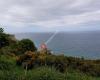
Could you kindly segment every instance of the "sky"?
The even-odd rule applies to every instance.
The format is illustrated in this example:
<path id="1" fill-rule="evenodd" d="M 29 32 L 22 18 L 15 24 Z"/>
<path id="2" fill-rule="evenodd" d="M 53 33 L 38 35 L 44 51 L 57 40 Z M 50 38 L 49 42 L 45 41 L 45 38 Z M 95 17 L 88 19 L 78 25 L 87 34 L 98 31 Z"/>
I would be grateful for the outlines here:
<path id="1" fill-rule="evenodd" d="M 0 0 L 0 27 L 4 28 L 6 32 L 11 33 L 31 32 L 44 32 L 61 31 L 87 31 L 96 30 L 100 30 L 100 0 Z"/>

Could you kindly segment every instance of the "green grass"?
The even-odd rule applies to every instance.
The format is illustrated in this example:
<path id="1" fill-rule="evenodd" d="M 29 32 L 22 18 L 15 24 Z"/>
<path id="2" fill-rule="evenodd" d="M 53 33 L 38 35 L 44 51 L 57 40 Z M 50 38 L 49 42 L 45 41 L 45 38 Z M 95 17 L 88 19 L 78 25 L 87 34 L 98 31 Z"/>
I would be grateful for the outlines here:
<path id="1" fill-rule="evenodd" d="M 53 67 L 51 67 L 53 68 L 44 66 L 42 67 L 38 67 L 31 70 L 28 70 L 26 74 L 25 75 L 25 71 L 22 67 L 16 66 L 15 59 L 8 56 L 1 56 L 0 59 L 0 80 L 100 80 L 100 77 L 93 77 L 77 71 L 71 69 L 67 69 L 66 73 L 61 73 L 58 71 Z"/>
<path id="2" fill-rule="evenodd" d="M 14 71 L 6 71 L 0 70 L 0 80 L 100 80 L 100 78 L 92 77 L 81 73 L 75 72 L 68 72 L 64 74 L 57 71 L 53 68 L 45 67 L 41 67 L 31 70 L 29 70 L 25 76 L 25 71 L 23 69 L 19 68 L 14 69 Z"/>

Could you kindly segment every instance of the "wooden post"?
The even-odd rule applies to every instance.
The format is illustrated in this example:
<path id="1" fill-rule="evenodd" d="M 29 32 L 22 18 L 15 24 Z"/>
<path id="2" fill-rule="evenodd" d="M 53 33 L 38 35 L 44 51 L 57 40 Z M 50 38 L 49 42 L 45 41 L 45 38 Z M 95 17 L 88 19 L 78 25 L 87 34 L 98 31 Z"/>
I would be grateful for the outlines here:
<path id="1" fill-rule="evenodd" d="M 25 70 L 25 77 L 27 74 L 27 65 L 26 63 Z"/>

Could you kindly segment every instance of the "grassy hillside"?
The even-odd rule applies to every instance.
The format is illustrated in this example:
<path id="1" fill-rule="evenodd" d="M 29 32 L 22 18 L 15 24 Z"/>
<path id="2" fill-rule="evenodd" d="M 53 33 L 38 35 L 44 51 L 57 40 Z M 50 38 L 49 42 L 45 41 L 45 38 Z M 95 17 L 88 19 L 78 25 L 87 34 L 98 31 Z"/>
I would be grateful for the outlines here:
<path id="1" fill-rule="evenodd" d="M 100 80 L 100 78 L 98 77 L 93 77 L 89 75 L 87 75 L 81 72 L 74 70 L 70 69 L 70 68 L 64 73 L 62 73 L 58 71 L 53 67 L 49 67 L 45 66 L 40 67 L 29 70 L 26 72 L 24 71 L 26 70 L 19 66 L 16 66 L 15 62 L 16 62 L 15 58 L 14 58 L 7 56 L 1 56 L 0 59 L 0 80 Z"/>

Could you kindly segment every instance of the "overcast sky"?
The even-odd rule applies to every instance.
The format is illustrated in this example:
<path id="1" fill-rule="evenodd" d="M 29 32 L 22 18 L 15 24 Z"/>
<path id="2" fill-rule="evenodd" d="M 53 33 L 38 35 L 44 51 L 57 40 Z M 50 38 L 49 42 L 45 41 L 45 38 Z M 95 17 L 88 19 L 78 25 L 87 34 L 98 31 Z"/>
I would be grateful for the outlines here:
<path id="1" fill-rule="evenodd" d="M 1 27 L 3 27 L 6 31 L 7 32 L 13 33 L 22 32 L 41 32 L 54 31 L 58 30 L 59 31 L 79 31 L 96 30 L 100 30 L 100 0 L 0 0 L 0 23 Z"/>

